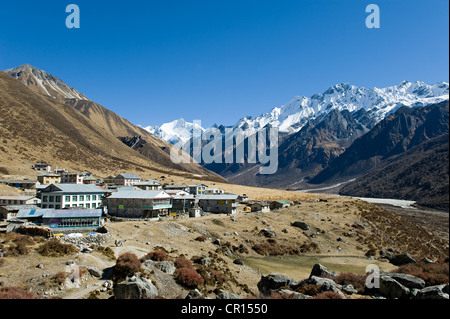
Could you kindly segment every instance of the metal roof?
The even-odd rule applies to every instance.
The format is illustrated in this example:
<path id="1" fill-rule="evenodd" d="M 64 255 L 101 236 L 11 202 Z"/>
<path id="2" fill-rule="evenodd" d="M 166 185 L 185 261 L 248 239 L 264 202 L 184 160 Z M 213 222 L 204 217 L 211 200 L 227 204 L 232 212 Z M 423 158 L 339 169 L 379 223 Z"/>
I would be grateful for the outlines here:
<path id="1" fill-rule="evenodd" d="M 216 195 L 210 194 L 206 195 L 202 195 L 198 197 L 200 201 L 201 200 L 236 200 L 238 197 L 238 195 L 234 194 L 218 194 Z"/>
<path id="2" fill-rule="evenodd" d="M 146 180 L 148 181 L 143 181 L 133 184 L 137 186 L 154 185 L 161 185 L 161 183 L 155 180 Z"/>
<path id="3" fill-rule="evenodd" d="M 119 191 L 115 193 L 108 197 L 108 199 L 144 199 L 165 198 L 171 198 L 171 196 L 165 192 L 163 191 L 158 190 L 154 191 L 147 190 L 143 190 L 135 191 L 137 190 L 132 190 L 130 191 Z"/>
<path id="4" fill-rule="evenodd" d="M 91 184 L 52 184 L 47 186 L 43 191 L 47 190 L 47 188 L 49 188 L 49 192 L 62 193 L 105 193 L 105 191 L 95 185 Z M 56 189 L 52 191 L 50 189 L 51 187 L 55 187 Z"/>
<path id="5" fill-rule="evenodd" d="M 0 196 L 0 200 L 15 200 L 26 201 L 32 199 L 37 199 L 36 196 L 31 196 L 33 195 L 28 196 L 24 195 L 10 195 L 12 196 L 7 195 L 5 196 Z"/>
<path id="6" fill-rule="evenodd" d="M 171 189 L 186 188 L 188 188 L 188 186 L 183 184 L 184 185 L 168 185 L 164 186 L 164 188 Z"/>
<path id="7" fill-rule="evenodd" d="M 66 209 L 62 210 L 48 209 L 20 209 L 16 217 L 16 218 L 21 219 L 33 218 L 40 217 L 45 219 L 48 218 L 76 218 L 97 217 L 102 217 L 102 209 Z"/>
<path id="8" fill-rule="evenodd" d="M 122 186 L 124 187 L 120 187 L 116 190 L 119 192 L 130 191 L 141 191 L 143 190 L 138 187 L 134 186 Z"/>
<path id="9" fill-rule="evenodd" d="M 116 176 L 116 179 L 120 177 L 122 177 L 126 179 L 140 179 L 140 177 L 136 175 L 132 174 L 118 174 L 120 175 Z"/>
<path id="10" fill-rule="evenodd" d="M 102 215 L 102 209 L 70 209 L 66 210 L 48 210 L 48 211 L 44 213 L 43 218 L 76 218 L 97 217 L 101 217 Z"/>

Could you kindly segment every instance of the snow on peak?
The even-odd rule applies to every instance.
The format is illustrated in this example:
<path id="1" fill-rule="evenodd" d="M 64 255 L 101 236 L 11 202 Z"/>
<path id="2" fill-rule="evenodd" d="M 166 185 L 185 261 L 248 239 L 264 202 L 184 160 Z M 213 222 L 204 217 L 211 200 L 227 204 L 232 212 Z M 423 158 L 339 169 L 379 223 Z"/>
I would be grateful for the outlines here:
<path id="1" fill-rule="evenodd" d="M 449 83 L 441 82 L 431 85 L 418 81 L 414 82 L 402 81 L 400 84 L 384 88 L 369 88 L 359 87 L 346 83 L 341 83 L 331 87 L 321 94 L 317 93 L 310 97 L 296 96 L 285 104 L 257 117 L 247 116 L 238 121 L 232 128 L 241 128 L 246 134 L 251 134 L 269 125 L 278 128 L 281 133 L 291 134 L 299 131 L 309 120 L 334 110 L 342 111 L 347 110 L 351 112 L 363 110 L 370 114 L 375 123 L 380 121 L 403 105 L 411 107 L 422 106 L 443 101 L 449 99 Z M 190 133 L 189 122 L 179 126 L 176 131 L 174 127 L 181 119 L 152 129 L 154 133 L 169 142 L 181 140 L 188 140 Z"/>
<path id="2" fill-rule="evenodd" d="M 179 141 L 186 142 L 190 139 L 193 135 L 194 128 L 202 131 L 203 132 L 205 131 L 202 127 L 197 124 L 187 122 L 182 118 L 178 119 L 160 126 L 148 126 L 143 128 L 154 135 L 158 136 L 164 140 L 174 144 L 178 143 Z"/>

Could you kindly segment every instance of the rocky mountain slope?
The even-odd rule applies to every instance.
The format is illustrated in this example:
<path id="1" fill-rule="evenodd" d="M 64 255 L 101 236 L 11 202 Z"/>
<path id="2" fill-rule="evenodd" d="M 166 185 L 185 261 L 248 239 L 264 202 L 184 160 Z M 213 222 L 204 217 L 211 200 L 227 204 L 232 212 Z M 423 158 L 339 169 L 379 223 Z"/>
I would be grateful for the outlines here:
<path id="1" fill-rule="evenodd" d="M 418 145 L 403 153 L 390 158 L 380 167 L 372 170 L 358 178 L 353 182 L 346 185 L 340 190 L 340 194 L 345 195 L 367 197 L 390 198 L 409 199 L 416 200 L 419 205 L 448 211 L 449 207 L 449 134 L 442 134 Z"/>
<path id="2" fill-rule="evenodd" d="M 382 121 L 369 132 L 356 141 L 338 158 L 312 180 L 311 183 L 321 183 L 351 178 L 367 172 L 372 169 L 379 167 L 383 161 L 393 156 L 401 154 L 430 139 L 449 132 L 449 119 L 448 102 L 441 103 L 419 108 L 412 108 L 404 107 Z"/>
<path id="3" fill-rule="evenodd" d="M 255 174 L 260 165 L 244 163 L 226 164 L 207 164 L 205 167 L 218 173 L 234 183 L 256 186 L 281 187 L 295 186 L 312 178 L 337 157 L 359 137 L 369 131 L 369 127 L 362 124 L 364 117 L 361 113 L 365 110 L 351 113 L 347 110 L 342 111 L 332 110 L 331 112 L 321 115 L 317 119 L 309 120 L 299 132 L 287 136 L 281 140 L 279 145 L 278 170 L 276 174 L 270 175 Z"/>
<path id="4" fill-rule="evenodd" d="M 106 175 L 127 171 L 138 173 L 147 172 L 171 172 L 180 174 L 195 175 L 223 181 L 221 177 L 195 164 L 173 164 L 169 155 L 170 144 L 157 138 L 101 106 L 86 99 L 65 99 L 59 95 L 52 96 L 35 90 L 36 86 L 24 84 L 5 73 L 0 71 L 0 107 L 2 115 L 0 122 L 0 153 L 2 166 L 5 171 L 26 172 L 34 162 L 42 160 L 59 166 L 75 170 L 87 169 L 100 174 Z M 143 141 L 141 149 L 136 150 L 131 149 L 117 138 L 121 136 L 140 135 Z M 40 73 L 33 68 L 32 74 Z"/>
<path id="5" fill-rule="evenodd" d="M 68 98 L 89 101 L 89 99 L 81 93 L 76 90 L 65 83 L 60 79 L 42 70 L 40 70 L 28 64 L 25 64 L 18 67 L 6 70 L 4 72 L 15 78 L 35 92 L 47 95 L 61 101 Z"/>

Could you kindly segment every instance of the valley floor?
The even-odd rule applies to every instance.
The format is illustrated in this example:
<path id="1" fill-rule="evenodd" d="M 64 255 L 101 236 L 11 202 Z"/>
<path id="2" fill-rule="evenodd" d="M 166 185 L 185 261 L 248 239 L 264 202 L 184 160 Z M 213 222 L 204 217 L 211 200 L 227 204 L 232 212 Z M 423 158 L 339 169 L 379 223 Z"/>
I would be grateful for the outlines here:
<path id="1" fill-rule="evenodd" d="M 352 198 L 286 193 L 286 197 L 301 198 L 301 204 L 267 213 L 245 213 L 241 211 L 234 216 L 212 214 L 196 218 L 173 218 L 160 221 L 142 221 L 106 222 L 112 238 L 102 246 L 112 248 L 116 259 L 123 252 L 131 252 L 140 257 L 161 247 L 167 250 L 173 259 L 183 254 L 186 258 L 214 256 L 213 264 L 231 279 L 223 287 L 242 296 L 258 297 L 257 284 L 263 273 L 281 273 L 299 280 L 307 279 L 313 264 L 318 262 L 335 271 L 364 274 L 366 265 L 377 264 L 382 270 L 390 271 L 396 268 L 385 259 L 378 259 L 378 250 L 391 248 L 400 253 L 410 249 L 410 254 L 433 259 L 448 256 L 448 218 L 441 214 L 418 210 L 412 211 L 390 206 L 382 209 L 375 205 Z M 86 298 L 96 291 L 96 298 L 110 298 L 113 291 L 103 288 L 116 261 L 95 250 L 57 258 L 41 256 L 31 248 L 27 254 L 13 257 L 3 257 L 0 266 L 0 281 L 5 286 L 19 286 L 45 297 L 55 296 L 70 299 Z M 86 277 L 80 288 L 68 289 L 61 286 L 50 287 L 47 279 L 66 269 L 68 260 L 73 260 L 75 264 L 95 266 L 104 273 L 103 278 Z M 172 299 L 185 297 L 188 291 L 175 283 L 172 277 L 154 273 L 154 279 L 162 297 Z M 253 248 L 258 245 L 281 253 L 275 256 L 263 255 Z M 262 229 L 270 229 L 276 235 L 271 245 L 261 233 Z M 305 231 L 291 225 L 294 221 L 303 221 L 309 225 L 309 229 Z M 366 258 L 365 253 L 372 248 L 377 250 L 375 258 Z M 231 247 L 246 247 L 244 252 L 235 251 Z M 201 242 L 195 239 L 203 234 L 208 240 Z M 214 298 L 213 288 L 203 292 Z M 289 254 L 293 248 L 302 249 L 300 253 Z M 116 245 L 117 239 L 124 240 L 123 245 Z M 268 193 L 260 193 L 261 197 L 271 197 Z M 243 264 L 233 263 L 238 258 Z M 424 224 L 424 219 L 431 220 Z M 43 268 L 36 268 L 40 263 Z M 244 283 L 248 290 L 242 288 Z"/>

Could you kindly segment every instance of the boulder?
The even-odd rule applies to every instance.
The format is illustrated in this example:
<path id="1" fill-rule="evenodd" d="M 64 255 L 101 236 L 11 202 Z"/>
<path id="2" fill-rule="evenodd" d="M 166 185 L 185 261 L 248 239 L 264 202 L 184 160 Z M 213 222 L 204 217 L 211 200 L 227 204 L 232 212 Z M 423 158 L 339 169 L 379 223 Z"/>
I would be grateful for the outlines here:
<path id="1" fill-rule="evenodd" d="M 400 283 L 394 279 L 389 276 L 384 276 L 384 275 L 380 277 L 380 293 L 385 297 L 394 299 L 395 298 L 402 299 L 406 299 L 409 297 L 410 293 L 410 289 L 404 286 Z"/>
<path id="2" fill-rule="evenodd" d="M 425 257 L 420 261 L 425 264 L 430 264 L 434 263 L 433 261 L 428 258 Z"/>
<path id="3" fill-rule="evenodd" d="M 320 264 L 315 264 L 312 269 L 310 276 L 322 277 L 326 277 L 333 278 L 337 276 L 337 273 L 333 271 L 328 270 L 326 267 Z"/>
<path id="4" fill-rule="evenodd" d="M 257 285 L 259 291 L 264 295 L 268 295 L 273 291 L 278 289 L 282 287 L 294 287 L 299 285 L 298 281 L 292 278 L 279 274 L 270 274 L 268 275 L 262 275 L 260 280 Z"/>
<path id="5" fill-rule="evenodd" d="M 309 278 L 304 280 L 298 284 L 299 285 L 293 286 L 295 291 L 296 287 L 297 288 L 307 284 L 310 285 L 317 285 L 321 286 L 325 284 L 332 286 L 334 286 L 340 289 L 342 288 L 342 286 L 336 283 L 333 279 L 325 278 L 314 276 L 310 276 Z"/>
<path id="6" fill-rule="evenodd" d="M 114 295 L 116 299 L 149 299 L 154 298 L 158 296 L 158 291 L 157 289 L 150 280 L 138 276 L 134 276 L 130 278 L 128 277 L 123 281 L 119 283 L 114 286 Z"/>
<path id="7" fill-rule="evenodd" d="M 116 239 L 115 241 L 115 245 L 116 247 L 120 247 L 124 245 L 123 244 L 127 241 L 124 239 Z"/>
<path id="8" fill-rule="evenodd" d="M 417 292 L 416 299 L 449 299 L 448 289 L 448 285 L 439 285 L 435 286 L 432 286 L 424 288 Z"/>
<path id="9" fill-rule="evenodd" d="M 159 269 L 165 273 L 172 275 L 175 273 L 176 268 L 173 261 L 161 261 L 156 263 L 155 262 L 155 267 Z"/>
<path id="10" fill-rule="evenodd" d="M 415 259 L 408 253 L 404 253 L 395 256 L 390 259 L 389 258 L 390 263 L 391 263 L 396 266 L 401 266 L 406 264 L 415 263 L 416 263 Z"/>
<path id="11" fill-rule="evenodd" d="M 403 285 L 404 286 L 410 289 L 423 289 L 425 286 L 425 282 L 423 279 L 416 277 L 412 275 L 400 273 L 388 273 L 384 275 L 392 278 Z"/>
<path id="12" fill-rule="evenodd" d="M 102 276 L 102 271 L 95 267 L 91 266 L 85 266 L 87 269 L 90 275 L 97 278 L 101 278 Z"/>
<path id="13" fill-rule="evenodd" d="M 342 287 L 342 291 L 349 295 L 353 294 L 357 294 L 358 292 L 354 287 L 353 285 L 349 284 L 350 285 L 346 285 Z"/>
<path id="14" fill-rule="evenodd" d="M 219 294 L 216 295 L 216 299 L 243 299 L 243 297 L 239 295 L 230 292 L 230 291 L 222 289 L 220 289 Z"/>
<path id="15" fill-rule="evenodd" d="M 262 229 L 259 234 L 260 236 L 264 236 L 270 238 L 275 238 L 276 236 L 274 231 L 268 228 L 264 228 L 266 229 Z"/>
<path id="16" fill-rule="evenodd" d="M 204 299 L 204 295 L 197 289 L 193 289 L 195 290 L 191 290 L 187 295 L 185 299 Z"/>
<path id="17" fill-rule="evenodd" d="M 336 293 L 342 297 L 342 299 L 347 299 L 344 293 L 338 288 L 337 288 L 336 284 L 333 284 L 329 282 L 324 282 L 319 290 L 320 293 L 330 291 Z"/>
<path id="18" fill-rule="evenodd" d="M 288 295 L 292 297 L 292 299 L 312 299 L 312 296 L 307 295 L 297 292 L 287 289 L 280 289 L 282 290 L 278 290 L 277 292 L 282 295 Z"/>
<path id="19" fill-rule="evenodd" d="M 305 231 L 309 230 L 311 226 L 306 223 L 301 221 L 296 221 L 292 223 L 291 222 L 291 226 L 300 228 L 301 229 Z"/>

